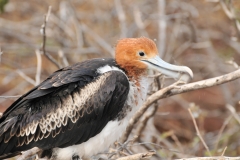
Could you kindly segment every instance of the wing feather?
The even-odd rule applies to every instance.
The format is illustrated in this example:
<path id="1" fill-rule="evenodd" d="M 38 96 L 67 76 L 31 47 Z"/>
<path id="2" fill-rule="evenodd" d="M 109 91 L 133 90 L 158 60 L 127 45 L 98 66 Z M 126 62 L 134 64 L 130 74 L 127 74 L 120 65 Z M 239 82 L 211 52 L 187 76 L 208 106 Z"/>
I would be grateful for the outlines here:
<path id="1" fill-rule="evenodd" d="M 70 68 L 78 68 L 79 66 L 75 65 L 64 69 L 68 72 L 66 74 L 60 73 L 65 70 L 61 70 L 56 72 L 41 84 L 15 102 L 13 104 L 4 114 L 0 121 L 0 148 L 5 150 L 0 150 L 0 159 L 7 155 L 9 158 L 9 153 L 15 153 L 35 147 L 41 148 L 45 150 L 55 147 L 64 147 L 84 142 L 101 131 L 109 120 L 113 120 L 121 110 L 127 97 L 129 90 L 129 84 L 127 78 L 122 72 L 116 71 L 107 72 L 102 75 L 98 75 L 95 71 L 83 71 L 79 68 L 80 72 L 73 72 L 78 74 L 78 76 L 69 72 Z M 86 96 L 83 90 L 89 87 L 88 90 L 91 90 L 90 84 L 94 87 L 98 82 L 101 89 L 96 89 L 90 94 Z M 83 103 L 80 97 L 86 98 Z M 72 75 L 67 78 L 62 78 L 67 75 Z M 85 64 L 81 66 L 88 66 Z"/>

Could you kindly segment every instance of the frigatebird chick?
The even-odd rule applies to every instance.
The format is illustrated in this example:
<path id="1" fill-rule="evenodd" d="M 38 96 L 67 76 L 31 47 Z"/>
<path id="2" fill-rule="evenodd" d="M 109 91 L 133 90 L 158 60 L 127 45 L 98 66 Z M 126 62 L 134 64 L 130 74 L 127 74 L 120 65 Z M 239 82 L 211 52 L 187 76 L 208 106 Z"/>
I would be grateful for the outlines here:
<path id="1" fill-rule="evenodd" d="M 193 73 L 188 67 L 172 65 L 163 61 L 158 55 L 157 47 L 153 41 L 144 37 L 139 38 L 127 38 L 119 40 L 116 46 L 115 53 L 115 59 L 110 58 L 106 59 L 93 59 L 78 63 L 61 69 L 55 72 L 40 84 L 25 94 L 13 103 L 3 114 L 0 120 L 0 159 L 8 158 L 19 154 L 36 146 L 43 151 L 42 156 L 54 160 L 65 160 L 87 158 L 108 149 L 113 143 L 119 139 L 125 130 L 130 119 L 142 105 L 146 99 L 148 87 L 150 83 L 147 76 L 149 68 L 169 77 L 187 82 L 193 77 Z"/>

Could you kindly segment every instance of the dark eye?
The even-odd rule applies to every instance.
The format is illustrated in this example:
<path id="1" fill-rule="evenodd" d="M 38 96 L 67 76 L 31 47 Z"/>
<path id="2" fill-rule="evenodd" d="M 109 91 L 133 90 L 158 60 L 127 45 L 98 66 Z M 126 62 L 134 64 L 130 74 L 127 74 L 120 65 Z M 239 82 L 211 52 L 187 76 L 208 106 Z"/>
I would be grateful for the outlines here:
<path id="1" fill-rule="evenodd" d="M 145 53 L 141 51 L 139 53 L 140 56 L 145 56 Z"/>

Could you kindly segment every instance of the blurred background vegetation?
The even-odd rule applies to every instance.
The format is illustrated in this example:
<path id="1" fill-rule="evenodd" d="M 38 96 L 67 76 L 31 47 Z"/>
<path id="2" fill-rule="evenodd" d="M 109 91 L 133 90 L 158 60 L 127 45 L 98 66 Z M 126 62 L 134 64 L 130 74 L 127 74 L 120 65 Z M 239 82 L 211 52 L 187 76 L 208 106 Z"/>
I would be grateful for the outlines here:
<path id="1" fill-rule="evenodd" d="M 22 95 L 37 84 L 35 80 L 37 64 L 36 50 L 41 49 L 42 43 L 41 27 L 49 6 L 52 6 L 52 11 L 46 26 L 46 51 L 56 59 L 61 66 L 72 64 L 92 58 L 105 57 L 112 57 L 114 53 L 114 46 L 119 38 L 145 36 L 154 39 L 159 48 L 159 54 L 165 61 L 179 65 L 185 65 L 191 68 L 194 74 L 193 82 L 225 74 L 239 68 L 240 60 L 240 27 L 239 23 L 240 13 L 240 0 L 154 0 L 150 1 L 142 0 L 71 0 L 67 1 L 59 0 L 38 1 L 34 0 L 0 0 L 0 46 L 2 53 L 0 53 L 0 95 L 5 96 Z M 131 148 L 134 153 L 142 152 L 148 150 L 157 150 L 157 155 L 152 159 L 168 159 L 199 156 L 209 156 L 196 133 L 192 120 L 187 109 L 190 107 L 194 108 L 194 114 L 201 133 L 213 156 L 221 155 L 226 146 L 225 156 L 240 156 L 240 125 L 226 106 L 229 105 L 234 107 L 236 112 L 240 112 L 240 80 L 235 81 L 215 87 L 194 91 L 171 97 L 159 101 L 157 111 L 153 117 L 149 120 L 136 145 Z M 41 81 L 58 69 L 55 65 L 42 55 Z M 0 98 L 0 112 L 4 111 L 16 98 Z M 168 84 L 166 79 L 163 83 Z"/>

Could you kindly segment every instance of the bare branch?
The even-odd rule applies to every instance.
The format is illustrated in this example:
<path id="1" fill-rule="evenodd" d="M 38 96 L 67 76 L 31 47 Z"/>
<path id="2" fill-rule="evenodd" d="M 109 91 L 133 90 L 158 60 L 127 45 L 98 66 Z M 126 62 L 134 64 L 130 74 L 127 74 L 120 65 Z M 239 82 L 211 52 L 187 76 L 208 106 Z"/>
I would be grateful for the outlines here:
<path id="1" fill-rule="evenodd" d="M 119 158 L 116 160 L 133 160 L 148 159 L 150 158 L 155 154 L 157 153 L 153 152 L 148 152 L 146 153 L 140 153 L 128 156 Z"/>
<path id="2" fill-rule="evenodd" d="M 175 87 L 179 83 L 175 83 L 171 85 L 165 88 L 164 88 L 153 94 L 149 97 L 148 98 L 144 104 L 141 108 L 129 122 L 128 127 L 127 127 L 125 132 L 121 139 L 121 141 L 122 143 L 126 141 L 132 130 L 134 125 L 140 118 L 145 112 L 149 107 L 152 104 L 162 96 L 166 94 Z"/>
<path id="3" fill-rule="evenodd" d="M 69 63 L 63 50 L 59 50 L 58 53 L 59 56 L 62 60 L 62 62 L 64 66 L 68 66 L 69 64 Z"/>
<path id="4" fill-rule="evenodd" d="M 160 90 L 148 97 L 148 98 L 141 108 L 140 109 L 131 120 L 130 120 L 125 132 L 121 139 L 121 141 L 122 143 L 127 140 L 128 137 L 132 130 L 134 125 L 145 112 L 150 106 L 152 104 L 156 101 L 167 97 L 182 93 L 195 90 L 200 89 L 206 88 L 218 85 L 232 81 L 237 79 L 240 78 L 240 69 L 237 70 L 232 72 L 218 77 L 212 78 L 209 79 L 196 82 L 183 85 L 182 86 L 176 87 L 176 83 Z"/>
<path id="5" fill-rule="evenodd" d="M 48 11 L 47 15 L 44 16 L 44 22 L 41 28 L 41 32 L 43 36 L 42 51 L 45 56 L 54 64 L 59 68 L 61 68 L 63 67 L 59 64 L 58 63 L 51 55 L 47 53 L 45 48 L 46 42 L 46 26 L 51 13 L 51 7 L 50 5 Z"/>
<path id="6" fill-rule="evenodd" d="M 22 96 L 23 95 L 17 95 L 13 96 L 0 96 L 0 98 L 8 99 L 9 98 L 18 98 Z"/>
<path id="7" fill-rule="evenodd" d="M 164 98 L 174 95 L 186 92 L 195 90 L 200 89 L 206 88 L 218 85 L 226 83 L 237 79 L 240 78 L 240 69 L 237 70 L 232 72 L 224 75 L 213 78 L 208 79 L 192 83 L 191 83 L 184 85 L 180 86 L 180 88 L 176 88 L 173 90 L 171 90 L 169 94 L 163 97 Z"/>
<path id="8" fill-rule="evenodd" d="M 46 52 L 45 48 L 46 42 L 46 27 L 49 17 L 51 13 L 51 7 L 50 5 L 48 11 L 47 15 L 44 15 L 44 22 L 41 28 L 41 31 L 43 36 L 42 51 L 45 56 Z"/>
<path id="9" fill-rule="evenodd" d="M 226 146 L 223 151 L 221 155 L 222 157 L 224 155 L 227 148 L 227 146 Z"/>
<path id="10" fill-rule="evenodd" d="M 35 86 L 35 81 L 31 78 L 25 74 L 25 73 L 18 69 L 17 68 L 16 73 L 17 73 L 28 82 Z"/>

